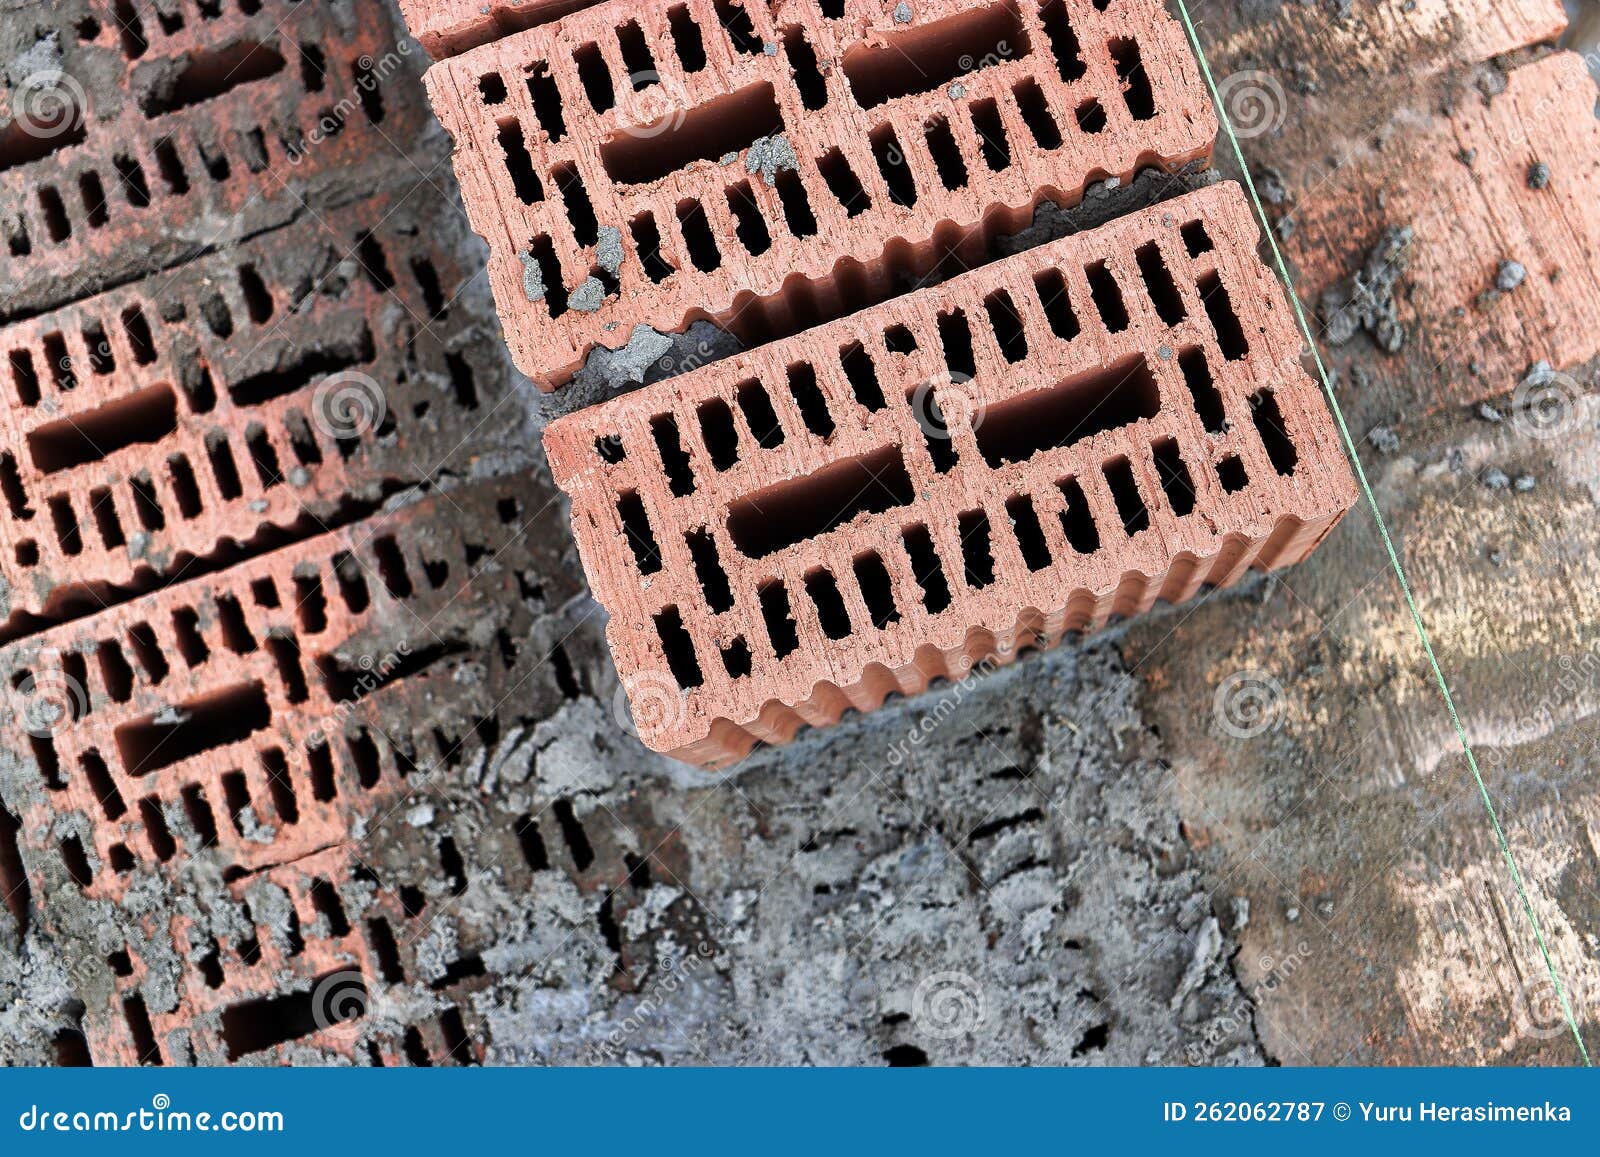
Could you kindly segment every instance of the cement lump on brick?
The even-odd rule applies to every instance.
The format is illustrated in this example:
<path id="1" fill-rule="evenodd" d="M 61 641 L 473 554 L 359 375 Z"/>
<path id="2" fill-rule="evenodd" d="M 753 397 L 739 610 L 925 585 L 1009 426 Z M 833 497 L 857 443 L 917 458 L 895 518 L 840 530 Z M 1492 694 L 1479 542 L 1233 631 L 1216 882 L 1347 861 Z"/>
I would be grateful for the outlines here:
<path id="1" fill-rule="evenodd" d="M 760 138 L 751 145 L 746 153 L 745 166 L 748 173 L 760 175 L 769 186 L 774 186 L 777 175 L 782 170 L 798 170 L 798 158 L 792 145 L 783 132 L 775 135 Z"/>

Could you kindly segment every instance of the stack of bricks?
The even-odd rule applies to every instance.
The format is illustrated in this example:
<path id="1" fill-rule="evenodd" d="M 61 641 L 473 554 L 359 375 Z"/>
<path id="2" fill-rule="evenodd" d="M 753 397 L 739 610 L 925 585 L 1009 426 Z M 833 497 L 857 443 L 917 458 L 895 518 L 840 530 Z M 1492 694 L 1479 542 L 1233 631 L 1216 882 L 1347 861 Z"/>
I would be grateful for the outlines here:
<path id="1" fill-rule="evenodd" d="M 544 389 L 558 389 L 596 346 L 616 347 L 640 325 L 674 331 L 709 318 L 755 349 L 552 423 L 544 438 L 556 481 L 571 497 L 575 536 L 643 742 L 683 760 L 714 766 L 941 678 L 1237 577 L 1304 558 L 1353 502 L 1353 485 L 1322 400 L 1297 361 L 1301 344 L 1285 295 L 1254 253 L 1259 235 L 1236 187 L 1219 186 L 899 297 L 908 283 L 981 262 L 993 237 L 1025 226 L 1042 200 L 1073 206 L 1093 182 L 1208 161 L 1217 124 L 1182 33 L 1156 0 L 942 0 L 938 3 L 619 0 L 541 23 L 543 10 L 512 21 L 501 6 L 470 20 L 450 4 L 409 4 L 411 24 L 441 58 L 425 77 L 435 109 L 451 135 L 469 218 L 490 246 L 489 273 L 514 361 Z"/>

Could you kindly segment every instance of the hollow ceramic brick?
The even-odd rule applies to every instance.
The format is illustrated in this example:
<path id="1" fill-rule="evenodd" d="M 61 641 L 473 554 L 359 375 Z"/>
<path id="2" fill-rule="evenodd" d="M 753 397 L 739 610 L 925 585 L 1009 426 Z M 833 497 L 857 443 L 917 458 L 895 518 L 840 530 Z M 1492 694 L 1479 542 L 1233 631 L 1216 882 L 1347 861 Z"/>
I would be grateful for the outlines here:
<path id="1" fill-rule="evenodd" d="M 410 33 L 434 59 L 440 60 L 536 25 L 549 22 L 586 5 L 593 0 L 500 0 L 487 4 L 479 0 L 398 0 L 401 12 Z"/>
<path id="2" fill-rule="evenodd" d="M 1307 555 L 1354 501 L 1353 483 L 1322 398 L 1298 362 L 1301 341 L 1281 287 L 1255 255 L 1259 234 L 1238 186 L 1222 183 L 564 418 L 547 428 L 545 442 L 555 480 L 571 496 L 573 527 L 593 593 L 610 613 L 608 639 L 645 745 L 698 764 L 726 765 L 760 742 L 784 743 L 804 724 L 832 724 L 846 708 L 874 709 L 890 691 L 906 693 L 1106 621 L 1234 581 L 1248 569 L 1290 565 Z"/>
<path id="3" fill-rule="evenodd" d="M 1108 11 L 1086 0 L 939 0 L 898 6 L 843 0 L 834 16 L 808 3 L 773 9 L 752 0 L 614 0 L 465 52 L 433 66 L 425 76 L 434 108 L 455 142 L 456 169 L 472 226 L 490 243 L 489 275 L 514 361 L 545 390 L 562 384 L 595 346 L 619 347 L 640 323 L 670 332 L 707 317 L 747 337 L 787 331 L 889 295 L 900 275 L 927 270 L 947 253 L 974 250 L 992 233 L 1020 228 L 1043 199 L 1074 204 L 1088 183 L 1154 166 L 1172 170 L 1209 159 L 1216 123 L 1182 33 L 1157 0 L 1122 0 Z"/>

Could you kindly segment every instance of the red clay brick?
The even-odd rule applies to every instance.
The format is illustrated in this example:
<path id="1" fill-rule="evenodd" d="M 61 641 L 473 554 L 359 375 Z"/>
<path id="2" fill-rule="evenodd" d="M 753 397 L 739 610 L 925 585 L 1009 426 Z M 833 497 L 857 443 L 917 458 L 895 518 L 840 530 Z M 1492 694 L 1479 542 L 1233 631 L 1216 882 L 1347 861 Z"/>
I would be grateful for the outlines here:
<path id="1" fill-rule="evenodd" d="M 502 0 L 487 4 L 479 0 L 399 0 L 400 9 L 410 32 L 434 59 L 440 60 L 519 31 L 554 20 L 567 13 L 588 5 L 593 0 Z"/>
<path id="2" fill-rule="evenodd" d="M 82 20 L 63 13 L 53 42 L 60 50 L 59 69 L 41 67 L 18 81 L 11 107 L 0 106 L 0 300 L 0 322 L 52 307 L 288 221 L 309 204 L 321 208 L 369 194 L 377 172 L 420 138 L 428 120 L 423 103 L 406 92 L 414 72 L 384 19 L 356 19 L 347 9 L 289 0 L 204 5 L 186 0 L 162 5 L 95 5 Z M 65 75 L 45 84 L 52 70 Z"/>
<path id="3" fill-rule="evenodd" d="M 843 18 L 827 19 L 809 5 L 770 10 L 754 0 L 614 0 L 437 63 L 426 76 L 435 111 L 455 139 L 457 172 L 472 225 L 490 244 L 489 273 L 515 363 L 544 389 L 560 386 L 598 343 L 616 349 L 640 323 L 671 331 L 708 317 L 747 335 L 791 330 L 823 313 L 882 300 L 902 273 L 920 271 L 986 232 L 1019 228 L 1044 197 L 1072 204 L 1087 183 L 1154 165 L 1174 169 L 1209 157 L 1216 124 L 1182 33 L 1156 0 L 1122 0 L 1106 13 L 1087 0 L 1011 3 L 921 0 L 910 23 L 898 23 L 885 3 L 845 0 Z M 794 150 L 796 170 L 772 169 L 769 148 L 780 131 Z"/>
<path id="4" fill-rule="evenodd" d="M 151 280 L 123 287 L 0 330 L 0 392 L 8 403 L 0 430 L 0 576 L 8 593 L 0 619 L 0 640 L 88 610 L 225 555 L 341 525 L 379 504 L 389 491 L 469 454 L 463 441 L 494 403 L 494 376 L 471 351 L 450 351 L 428 330 L 445 315 L 466 272 L 414 228 L 399 203 L 422 195 L 381 197 L 307 220 Z"/>
<path id="5" fill-rule="evenodd" d="M 984 659 L 998 661 L 1126 614 L 1306 556 L 1354 501 L 1354 487 L 1322 398 L 1297 361 L 1301 343 L 1281 287 L 1254 254 L 1259 234 L 1237 185 L 1218 185 L 554 422 L 544 436 L 555 481 L 572 496 L 572 522 L 594 594 L 612 615 L 607 634 L 643 742 L 685 760 L 716 765 L 742 756 L 756 741 L 787 742 L 802 724 L 831 724 L 848 707 L 871 710 L 891 691 L 913 692 Z M 927 436 L 930 391 L 948 422 L 949 437 Z"/>

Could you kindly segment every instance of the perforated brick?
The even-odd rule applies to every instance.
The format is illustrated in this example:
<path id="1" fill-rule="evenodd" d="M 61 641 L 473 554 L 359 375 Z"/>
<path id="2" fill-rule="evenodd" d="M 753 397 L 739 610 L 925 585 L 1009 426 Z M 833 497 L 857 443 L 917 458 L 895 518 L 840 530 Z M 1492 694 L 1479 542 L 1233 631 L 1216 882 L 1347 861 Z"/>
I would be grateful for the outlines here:
<path id="1" fill-rule="evenodd" d="M 8 403 L 0 430 L 0 578 L 8 591 L 0 635 L 5 640 L 241 555 L 346 524 L 377 507 L 390 492 L 447 468 L 460 471 L 506 427 L 500 419 L 481 429 L 505 385 L 492 352 L 452 338 L 459 315 L 475 309 L 456 292 L 468 275 L 417 222 L 445 210 L 443 199 L 419 190 L 405 197 L 382 196 L 310 219 L 173 271 L 0 329 L 0 393 Z"/>
<path id="2" fill-rule="evenodd" d="M 873 709 L 886 697 L 1059 638 L 1238 578 L 1247 568 L 1284 566 L 1305 557 L 1354 501 L 1353 484 L 1322 399 L 1298 362 L 1300 342 L 1282 290 L 1254 253 L 1259 235 L 1238 186 L 1223 183 L 559 420 L 544 435 L 555 481 L 572 496 L 572 522 L 594 594 L 612 615 L 607 634 L 643 742 L 685 760 L 717 765 L 742 756 L 756 741 L 785 742 L 804 724 L 830 724 L 847 708 Z"/>
<path id="3" fill-rule="evenodd" d="M 1182 33 L 1156 0 L 1118 0 L 1106 10 L 1087 0 L 1027 0 L 1019 5 L 952 0 L 897 7 L 852 0 L 787 4 L 774 12 L 753 0 L 616 0 L 477 48 L 430 68 L 426 79 L 435 110 L 455 140 L 457 172 L 473 227 L 490 242 L 489 273 L 515 363 L 547 390 L 564 382 L 594 346 L 619 347 L 639 323 L 670 331 L 709 317 L 747 337 L 794 329 L 821 315 L 883 299 L 904 275 L 925 270 L 948 251 L 972 249 L 987 232 L 1019 228 L 1044 197 L 1073 204 L 1089 182 L 1155 165 L 1172 170 L 1209 157 L 1216 124 Z"/>
<path id="4" fill-rule="evenodd" d="M 434 59 L 443 59 L 496 39 L 558 18 L 569 12 L 585 6 L 593 0 L 501 0 L 495 3 L 484 3 L 480 0 L 399 0 L 399 5 L 408 29 Z"/>
<path id="5" fill-rule="evenodd" d="M 369 194 L 382 168 L 416 145 L 428 121 L 423 101 L 408 96 L 421 56 L 409 42 L 398 48 L 387 20 L 362 17 L 352 6 L 281 0 L 187 0 L 151 5 L 124 0 L 54 5 L 38 24 L 36 45 L 20 44 L 9 100 L 0 93 L 0 319 L 22 317 L 182 261 L 294 218 L 308 204 L 321 208 Z"/>

